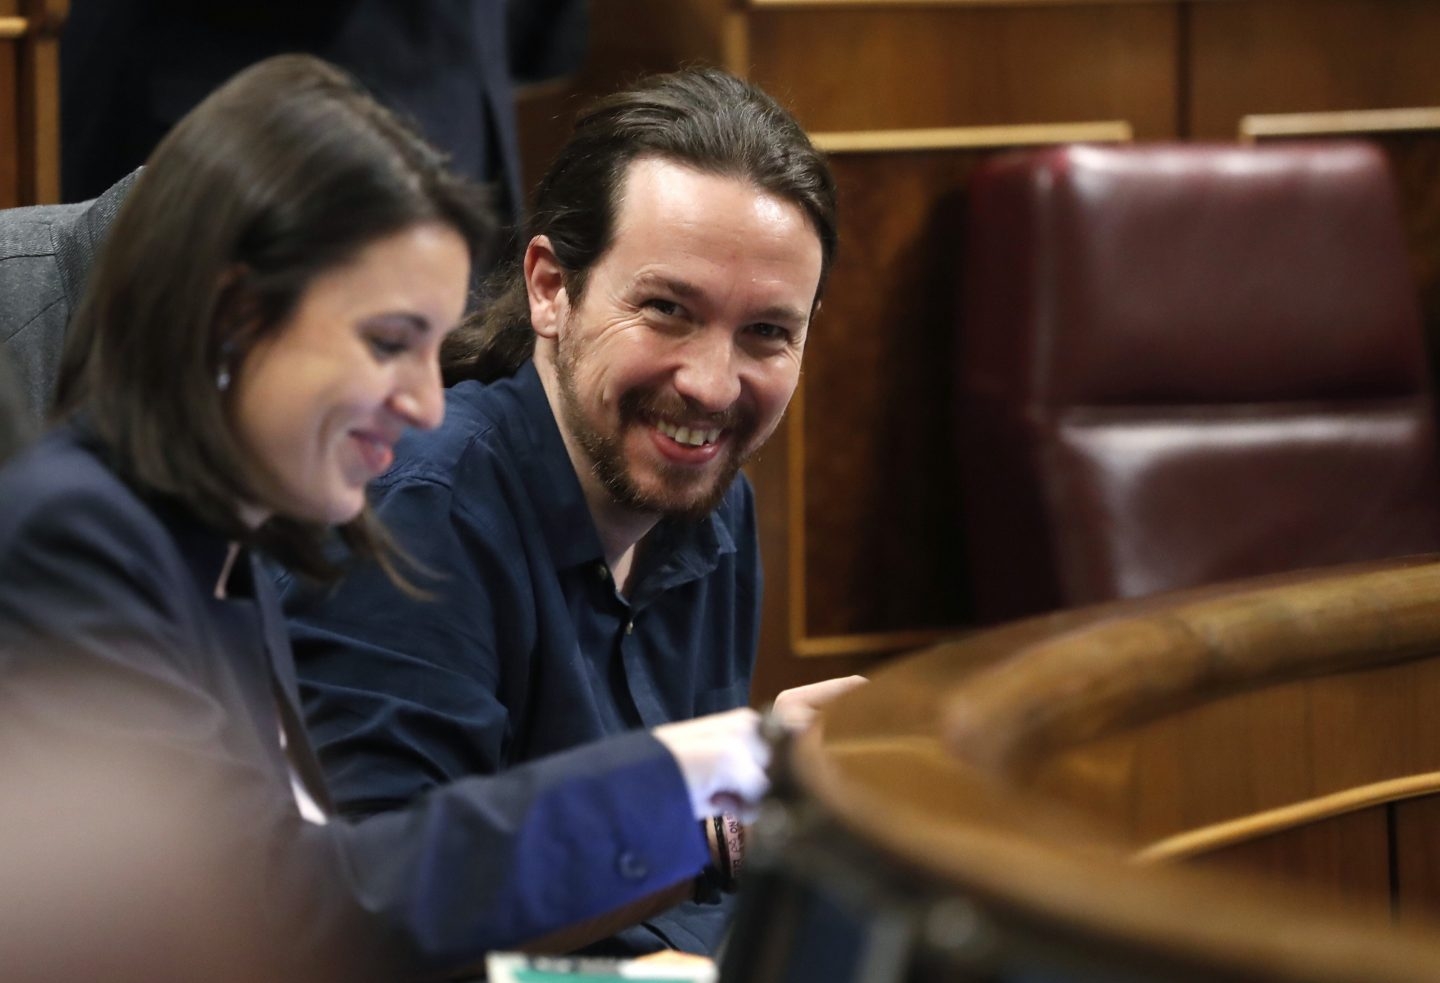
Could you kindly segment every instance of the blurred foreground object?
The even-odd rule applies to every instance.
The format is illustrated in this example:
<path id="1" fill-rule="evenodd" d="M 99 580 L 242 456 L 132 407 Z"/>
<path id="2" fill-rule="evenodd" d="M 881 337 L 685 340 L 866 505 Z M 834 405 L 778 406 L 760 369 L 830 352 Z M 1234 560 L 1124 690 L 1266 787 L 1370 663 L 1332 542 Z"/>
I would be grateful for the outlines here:
<path id="1" fill-rule="evenodd" d="M 60 671 L 27 675 L 24 687 L 8 686 L 0 696 L 0 835 L 0 973 L 8 983 L 101 980 L 111 983 L 184 983 L 201 979 L 230 983 L 313 979 L 314 963 L 297 973 L 293 951 L 306 933 L 274 921 L 264 905 L 254 838 L 239 816 L 223 814 L 219 772 L 211 774 L 189 762 L 121 740 L 108 749 L 92 741 L 74 741 L 61 730 L 46 727 L 39 707 L 58 701 L 107 724 L 158 725 L 153 705 L 93 679 Z M 335 965 L 319 979 L 362 979 L 359 966 Z"/>

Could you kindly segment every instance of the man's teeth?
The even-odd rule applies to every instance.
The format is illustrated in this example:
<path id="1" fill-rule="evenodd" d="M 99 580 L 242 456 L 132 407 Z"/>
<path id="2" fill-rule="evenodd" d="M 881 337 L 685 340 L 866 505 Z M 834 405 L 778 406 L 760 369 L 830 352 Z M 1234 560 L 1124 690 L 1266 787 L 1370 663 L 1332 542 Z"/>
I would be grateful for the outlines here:
<path id="1" fill-rule="evenodd" d="M 715 443 L 720 437 L 721 429 L 707 429 L 691 428 L 683 426 L 678 427 L 666 421 L 661 421 L 656 425 L 660 432 L 678 443 L 696 447 Z"/>

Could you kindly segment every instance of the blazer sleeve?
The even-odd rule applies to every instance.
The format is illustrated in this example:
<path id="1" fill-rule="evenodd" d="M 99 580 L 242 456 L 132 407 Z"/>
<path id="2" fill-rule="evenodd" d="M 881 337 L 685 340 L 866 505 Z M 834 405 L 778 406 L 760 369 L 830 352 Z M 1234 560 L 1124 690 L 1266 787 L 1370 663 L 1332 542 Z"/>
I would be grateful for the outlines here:
<path id="1" fill-rule="evenodd" d="M 224 895 L 234 931 L 222 953 L 239 961 L 273 957 L 291 978 L 405 978 L 453 972 L 476 963 L 488 949 L 507 948 L 637 900 L 696 874 L 706 853 L 676 763 L 651 735 L 640 732 L 535 762 L 497 777 L 468 779 L 439 788 L 407 808 L 354 824 L 315 825 L 302 820 L 272 754 L 279 741 L 249 705 L 207 687 L 205 629 L 188 599 L 202 597 L 182 561 L 163 548 L 164 528 L 104 494 L 54 499 L 0 541 L 0 710 L 8 765 L 29 762 L 32 779 L 58 761 L 140 761 L 175 778 L 174 791 L 153 804 L 158 815 L 192 817 L 209 859 L 202 895 Z M 91 817 L 73 817 L 83 833 Z"/>

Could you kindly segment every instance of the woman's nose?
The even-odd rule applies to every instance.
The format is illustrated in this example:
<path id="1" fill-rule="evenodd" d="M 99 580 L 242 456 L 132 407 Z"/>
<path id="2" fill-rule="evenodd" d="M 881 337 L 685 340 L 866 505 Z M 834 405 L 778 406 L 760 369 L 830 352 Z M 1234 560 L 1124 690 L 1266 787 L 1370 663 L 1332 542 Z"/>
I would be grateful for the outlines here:
<path id="1" fill-rule="evenodd" d="M 434 429 L 444 420 L 444 396 L 438 363 L 432 360 L 421 366 L 417 366 L 401 380 L 391 401 L 393 411 L 410 425 L 420 429 Z"/>

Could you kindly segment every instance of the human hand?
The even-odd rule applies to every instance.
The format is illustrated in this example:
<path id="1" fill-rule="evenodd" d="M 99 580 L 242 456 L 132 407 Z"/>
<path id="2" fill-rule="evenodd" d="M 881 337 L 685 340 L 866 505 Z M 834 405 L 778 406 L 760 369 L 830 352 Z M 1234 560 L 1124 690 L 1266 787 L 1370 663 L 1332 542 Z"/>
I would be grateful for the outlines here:
<path id="1" fill-rule="evenodd" d="M 769 763 L 770 749 L 759 734 L 759 715 L 748 707 L 656 727 L 652 732 L 676 759 L 688 790 L 696 820 L 724 813 L 735 814 L 748 821 L 753 818 L 760 799 L 768 789 L 769 781 L 765 771 Z"/>
<path id="2" fill-rule="evenodd" d="M 802 730 L 809 726 L 819 709 L 830 700 L 869 681 L 864 676 L 852 675 L 822 681 L 785 690 L 778 694 L 773 703 L 772 715 L 783 726 L 792 732 Z"/>

